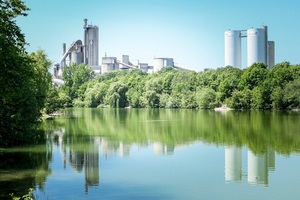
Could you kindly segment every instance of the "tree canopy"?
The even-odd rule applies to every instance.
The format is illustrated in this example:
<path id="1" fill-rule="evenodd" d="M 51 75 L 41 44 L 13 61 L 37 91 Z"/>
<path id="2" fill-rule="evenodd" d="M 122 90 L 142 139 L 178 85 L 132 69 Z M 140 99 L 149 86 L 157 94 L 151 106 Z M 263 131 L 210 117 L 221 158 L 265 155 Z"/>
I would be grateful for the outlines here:
<path id="1" fill-rule="evenodd" d="M 131 107 L 166 108 L 211 109 L 224 104 L 232 108 L 239 109 L 285 109 L 300 108 L 299 93 L 294 91 L 298 88 L 297 81 L 300 76 L 300 65 L 294 65 L 284 62 L 276 65 L 269 70 L 265 64 L 261 63 L 256 63 L 249 67 L 243 70 L 229 66 L 222 68 L 206 70 L 198 73 L 191 71 L 183 70 L 179 70 L 169 67 L 163 68 L 160 72 L 147 74 L 139 70 L 125 71 L 116 71 L 108 72 L 94 78 L 91 77 L 80 83 L 74 90 L 66 84 L 64 89 L 73 101 L 72 106 L 96 107 L 100 106 L 119 107 Z M 71 89 L 75 92 L 79 91 L 81 95 L 71 95 L 67 92 Z M 74 66 L 72 70 L 80 70 Z M 86 74 L 90 73 L 88 69 Z"/>
<path id="2" fill-rule="evenodd" d="M 49 85 L 51 84 L 51 77 L 48 70 L 51 64 L 47 58 L 43 51 L 39 51 L 35 54 L 28 55 L 25 50 L 25 37 L 18 26 L 16 25 L 15 18 L 19 16 L 26 16 L 26 11 L 29 10 L 21 0 L 12 0 L 8 1 L 0 0 L 0 56 L 1 54 L 0 63 L 1 61 L 0 75 L 0 146 L 17 145 L 27 143 L 33 143 L 39 140 L 40 136 L 35 132 L 37 125 L 37 123 L 41 115 L 41 111 L 44 106 L 44 104 Z"/>

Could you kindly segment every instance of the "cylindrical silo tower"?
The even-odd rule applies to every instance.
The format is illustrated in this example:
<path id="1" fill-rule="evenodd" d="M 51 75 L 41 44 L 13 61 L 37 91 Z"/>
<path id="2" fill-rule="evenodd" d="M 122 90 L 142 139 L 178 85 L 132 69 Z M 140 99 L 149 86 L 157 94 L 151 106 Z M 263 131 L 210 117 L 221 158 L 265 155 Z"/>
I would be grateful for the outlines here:
<path id="1" fill-rule="evenodd" d="M 229 31 L 225 31 L 225 66 L 232 66 L 237 68 L 241 68 L 241 31 L 237 30 L 227 30 Z"/>
<path id="2" fill-rule="evenodd" d="M 267 64 L 267 37 L 267 32 L 266 34 L 267 29 L 263 28 L 252 28 L 247 30 L 247 59 L 248 59 L 247 63 L 248 67 L 255 63 L 257 63 L 261 62 Z"/>
<path id="3" fill-rule="evenodd" d="M 85 19 L 84 22 L 85 22 L 84 27 L 84 48 L 85 46 L 84 54 L 84 63 L 90 66 L 99 66 L 99 31 L 97 26 L 89 25 L 87 25 L 87 19 Z"/>
<path id="4" fill-rule="evenodd" d="M 154 72 L 160 71 L 164 66 L 164 58 L 154 58 L 153 63 L 153 68 Z"/>
<path id="5" fill-rule="evenodd" d="M 153 62 L 153 66 L 154 72 L 160 71 L 163 67 L 168 67 L 166 66 L 173 67 L 174 67 L 174 62 L 173 58 L 154 58 Z"/>
<path id="6" fill-rule="evenodd" d="M 72 51 L 71 54 L 71 59 L 70 63 L 73 64 L 78 65 L 82 63 L 83 63 L 83 52 L 77 51 Z"/>

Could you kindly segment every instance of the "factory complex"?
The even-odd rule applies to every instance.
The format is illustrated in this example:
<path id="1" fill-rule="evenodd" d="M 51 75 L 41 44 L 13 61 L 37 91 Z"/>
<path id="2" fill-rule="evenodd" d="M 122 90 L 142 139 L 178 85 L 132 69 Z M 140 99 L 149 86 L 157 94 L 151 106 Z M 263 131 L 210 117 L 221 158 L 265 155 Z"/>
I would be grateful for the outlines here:
<path id="1" fill-rule="evenodd" d="M 148 63 L 132 63 L 130 60 L 129 55 L 122 55 L 119 59 L 116 57 L 108 57 L 106 54 L 102 59 L 101 65 L 99 65 L 99 30 L 98 26 L 88 25 L 87 19 L 84 19 L 84 39 L 75 41 L 67 48 L 66 43 L 63 43 L 62 56 L 59 63 L 56 64 L 54 68 L 54 75 L 53 80 L 56 85 L 60 85 L 63 84 L 62 77 L 62 73 L 65 67 L 72 64 L 78 65 L 83 63 L 91 67 L 96 74 L 101 74 L 116 70 L 121 70 L 140 69 L 145 72 L 155 72 L 160 71 L 163 67 L 170 66 L 176 68 L 181 68 L 191 70 L 186 67 L 175 63 L 173 58 L 162 57 L 153 59 L 153 65 L 149 65 Z M 232 66 L 238 68 L 242 68 L 242 41 L 241 43 L 242 38 L 247 38 L 247 67 L 248 67 L 255 63 L 261 62 L 267 64 L 270 69 L 275 63 L 275 45 L 274 41 L 268 41 L 268 29 L 266 25 L 261 28 L 253 28 L 246 30 L 231 30 L 225 31 L 225 66 Z"/>
<path id="2" fill-rule="evenodd" d="M 172 58 L 154 58 L 153 62 L 153 66 L 151 66 L 147 63 L 140 63 L 140 62 L 133 64 L 130 60 L 128 55 L 122 55 L 119 59 L 116 57 L 110 57 L 106 56 L 102 57 L 102 62 L 99 66 L 99 30 L 98 26 L 88 25 L 87 20 L 88 19 L 84 19 L 84 37 L 83 42 L 79 40 L 74 41 L 67 49 L 66 43 L 63 43 L 62 49 L 63 53 L 59 63 L 55 64 L 53 81 L 57 85 L 63 84 L 62 77 L 62 73 L 65 67 L 72 64 L 78 65 L 83 63 L 91 67 L 96 74 L 102 74 L 106 72 L 117 70 L 121 70 L 140 69 L 146 72 L 156 72 L 160 70 L 164 67 L 169 66 L 176 68 L 182 68 L 177 65 Z"/>

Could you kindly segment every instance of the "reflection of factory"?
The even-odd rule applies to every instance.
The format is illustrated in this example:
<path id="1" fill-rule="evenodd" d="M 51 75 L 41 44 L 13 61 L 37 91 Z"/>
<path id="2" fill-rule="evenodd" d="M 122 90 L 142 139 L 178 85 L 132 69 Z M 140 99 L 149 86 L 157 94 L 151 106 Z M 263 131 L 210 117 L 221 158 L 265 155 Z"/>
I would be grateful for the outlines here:
<path id="1" fill-rule="evenodd" d="M 100 154 L 106 159 L 113 156 L 117 155 L 121 157 L 125 157 L 129 156 L 131 148 L 133 144 L 121 141 L 112 140 L 100 137 L 91 137 L 89 141 L 86 143 L 78 145 L 78 143 L 73 143 L 71 139 L 64 142 L 64 135 L 65 131 L 64 130 L 58 131 L 54 134 L 53 138 L 57 137 L 57 145 L 61 151 L 61 153 L 63 160 L 63 165 L 66 170 L 68 163 L 75 172 L 84 173 L 85 182 L 84 187 L 86 193 L 88 193 L 90 187 L 99 186 L 100 182 Z M 175 146 L 171 144 L 169 145 L 158 142 L 153 143 L 154 151 L 155 155 L 170 155 L 174 154 Z M 149 143 L 145 142 L 146 143 L 138 144 L 138 147 L 148 147 Z"/>
<path id="2" fill-rule="evenodd" d="M 154 151 L 155 155 L 170 155 L 174 154 L 174 152 L 175 146 L 173 145 L 166 145 L 158 142 L 154 142 L 153 147 L 154 147 Z"/>
<path id="3" fill-rule="evenodd" d="M 246 30 L 231 30 L 225 31 L 225 66 L 231 66 L 239 68 L 242 68 L 241 40 L 243 37 L 247 37 L 247 65 L 248 67 L 255 63 L 259 63 L 260 62 L 268 65 L 268 68 L 271 68 L 275 63 L 275 45 L 274 41 L 268 41 L 268 29 L 266 25 L 261 28 L 253 28 Z"/>
<path id="4" fill-rule="evenodd" d="M 265 153 L 259 154 L 254 154 L 252 151 L 248 150 L 248 166 L 247 164 L 248 169 L 247 174 L 248 182 L 252 184 L 256 184 L 256 183 L 268 185 L 268 171 L 275 171 L 275 150 L 269 150 Z M 225 180 L 229 182 L 232 181 L 242 181 L 242 149 L 238 147 L 233 146 L 225 147 Z"/>
<path id="5" fill-rule="evenodd" d="M 60 145 L 62 149 L 63 160 L 64 164 L 64 168 L 66 167 L 66 163 L 67 159 L 68 158 L 71 167 L 77 172 L 82 172 L 84 169 L 85 175 L 85 192 L 88 192 L 88 188 L 91 186 L 98 186 L 100 181 L 99 182 L 100 178 L 99 153 L 99 145 L 98 139 L 92 140 L 89 144 L 87 149 L 75 149 L 77 148 L 71 146 L 68 150 L 70 151 L 68 152 L 66 147 L 63 145 L 62 140 L 62 134 L 60 137 Z"/>
<path id="6" fill-rule="evenodd" d="M 104 138 L 102 138 L 101 141 L 101 146 L 102 154 L 104 154 L 106 156 L 114 155 L 117 154 L 122 157 L 129 156 L 131 145 L 122 141 L 118 141 L 108 140 Z"/>
<path id="7" fill-rule="evenodd" d="M 85 153 L 85 190 L 87 193 L 89 185 L 90 186 L 98 186 L 99 184 L 99 144 L 96 139 L 95 141 L 90 144 L 86 152 Z"/>

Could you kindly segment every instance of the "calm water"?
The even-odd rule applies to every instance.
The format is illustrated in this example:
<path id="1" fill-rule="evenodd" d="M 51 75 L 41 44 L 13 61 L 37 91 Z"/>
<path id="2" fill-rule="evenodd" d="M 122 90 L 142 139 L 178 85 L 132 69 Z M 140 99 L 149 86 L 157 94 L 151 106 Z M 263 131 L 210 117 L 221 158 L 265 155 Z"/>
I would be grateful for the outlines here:
<path id="1" fill-rule="evenodd" d="M 37 199 L 190 199 L 295 199 L 300 199 L 300 112 L 267 112 L 251 111 L 247 112 L 231 111 L 225 113 L 203 110 L 165 110 L 143 109 L 69 109 L 66 115 L 50 120 L 46 120 L 43 125 L 47 138 L 47 145 L 13 149 L 0 149 L 0 198 L 5 199 L 7 194 L 13 193 L 17 195 L 26 194 L 29 188 L 34 188 L 34 194 Z"/>

